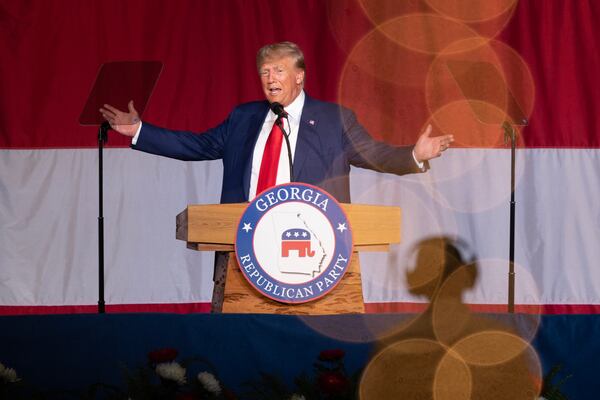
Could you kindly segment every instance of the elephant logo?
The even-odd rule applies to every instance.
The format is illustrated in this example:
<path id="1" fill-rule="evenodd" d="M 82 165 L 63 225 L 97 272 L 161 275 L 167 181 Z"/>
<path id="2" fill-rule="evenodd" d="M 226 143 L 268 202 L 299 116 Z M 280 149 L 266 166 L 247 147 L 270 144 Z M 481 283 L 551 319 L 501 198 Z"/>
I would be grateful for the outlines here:
<path id="1" fill-rule="evenodd" d="M 311 249 L 311 234 L 307 230 L 298 228 L 294 229 L 285 230 L 282 234 L 281 251 L 281 257 L 289 257 L 290 251 L 297 251 L 299 257 L 312 257 L 315 255 L 315 251 Z"/>
<path id="2" fill-rule="evenodd" d="M 288 304 L 296 304 L 305 303 L 323 297 L 337 286 L 348 268 L 353 248 L 353 242 L 349 222 L 344 211 L 334 197 L 317 187 L 302 183 L 295 182 L 276 186 L 263 192 L 250 202 L 240 219 L 236 235 L 235 247 L 236 257 L 241 272 L 248 283 L 264 296 L 275 301 Z"/>

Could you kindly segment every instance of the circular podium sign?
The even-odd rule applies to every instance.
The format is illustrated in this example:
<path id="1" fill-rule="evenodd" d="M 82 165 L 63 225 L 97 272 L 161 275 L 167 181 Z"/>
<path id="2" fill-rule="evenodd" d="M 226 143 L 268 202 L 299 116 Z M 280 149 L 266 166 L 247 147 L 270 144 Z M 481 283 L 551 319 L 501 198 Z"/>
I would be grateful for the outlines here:
<path id="1" fill-rule="evenodd" d="M 302 183 L 290 183 L 273 187 L 261 193 L 248 205 L 239 222 L 235 244 L 237 261 L 246 280 L 257 290 L 268 298 L 285 303 L 303 303 L 317 299 L 329 293 L 342 279 L 348 267 L 353 248 L 352 234 L 347 217 L 337 200 L 327 192 L 314 186 Z"/>

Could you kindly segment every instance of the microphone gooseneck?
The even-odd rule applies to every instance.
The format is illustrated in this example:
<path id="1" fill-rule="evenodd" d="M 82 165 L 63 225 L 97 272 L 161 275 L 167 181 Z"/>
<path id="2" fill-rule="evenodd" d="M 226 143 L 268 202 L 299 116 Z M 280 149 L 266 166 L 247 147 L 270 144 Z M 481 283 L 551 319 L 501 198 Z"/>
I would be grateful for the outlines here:
<path id="1" fill-rule="evenodd" d="M 293 183 L 293 166 L 291 148 L 289 137 L 290 132 L 286 132 L 285 127 L 283 121 L 284 117 L 288 123 L 288 127 L 290 127 L 289 121 L 288 114 L 281 103 L 275 102 L 270 104 L 271 111 L 277 115 L 276 125 L 277 123 L 283 132 L 283 136 L 285 140 L 287 149 L 289 165 L 290 177 L 289 181 Z"/>

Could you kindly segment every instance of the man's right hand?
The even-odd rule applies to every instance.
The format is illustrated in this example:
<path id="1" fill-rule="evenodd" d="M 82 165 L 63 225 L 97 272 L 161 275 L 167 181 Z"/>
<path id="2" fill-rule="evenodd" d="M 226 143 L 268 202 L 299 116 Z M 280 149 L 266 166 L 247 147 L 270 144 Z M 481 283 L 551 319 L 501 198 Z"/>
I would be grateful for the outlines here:
<path id="1" fill-rule="evenodd" d="M 131 137 L 135 136 L 141 122 L 138 113 L 135 109 L 133 103 L 132 99 L 128 104 L 128 108 L 129 112 L 124 112 L 117 109 L 110 105 L 106 104 L 99 110 L 102 115 L 109 123 L 112 129 L 124 135 Z"/>

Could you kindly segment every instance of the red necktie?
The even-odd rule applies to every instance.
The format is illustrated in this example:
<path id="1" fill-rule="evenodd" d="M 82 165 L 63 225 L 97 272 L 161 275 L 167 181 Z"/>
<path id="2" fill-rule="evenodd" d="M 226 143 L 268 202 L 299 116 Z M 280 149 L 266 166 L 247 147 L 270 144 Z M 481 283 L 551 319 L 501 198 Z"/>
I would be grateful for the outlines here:
<path id="1" fill-rule="evenodd" d="M 274 124 L 267 140 L 261 163 L 256 194 L 258 194 L 276 184 L 277 173 L 283 138 L 283 133 L 281 127 L 283 122 L 282 118 L 278 118 Z"/>

